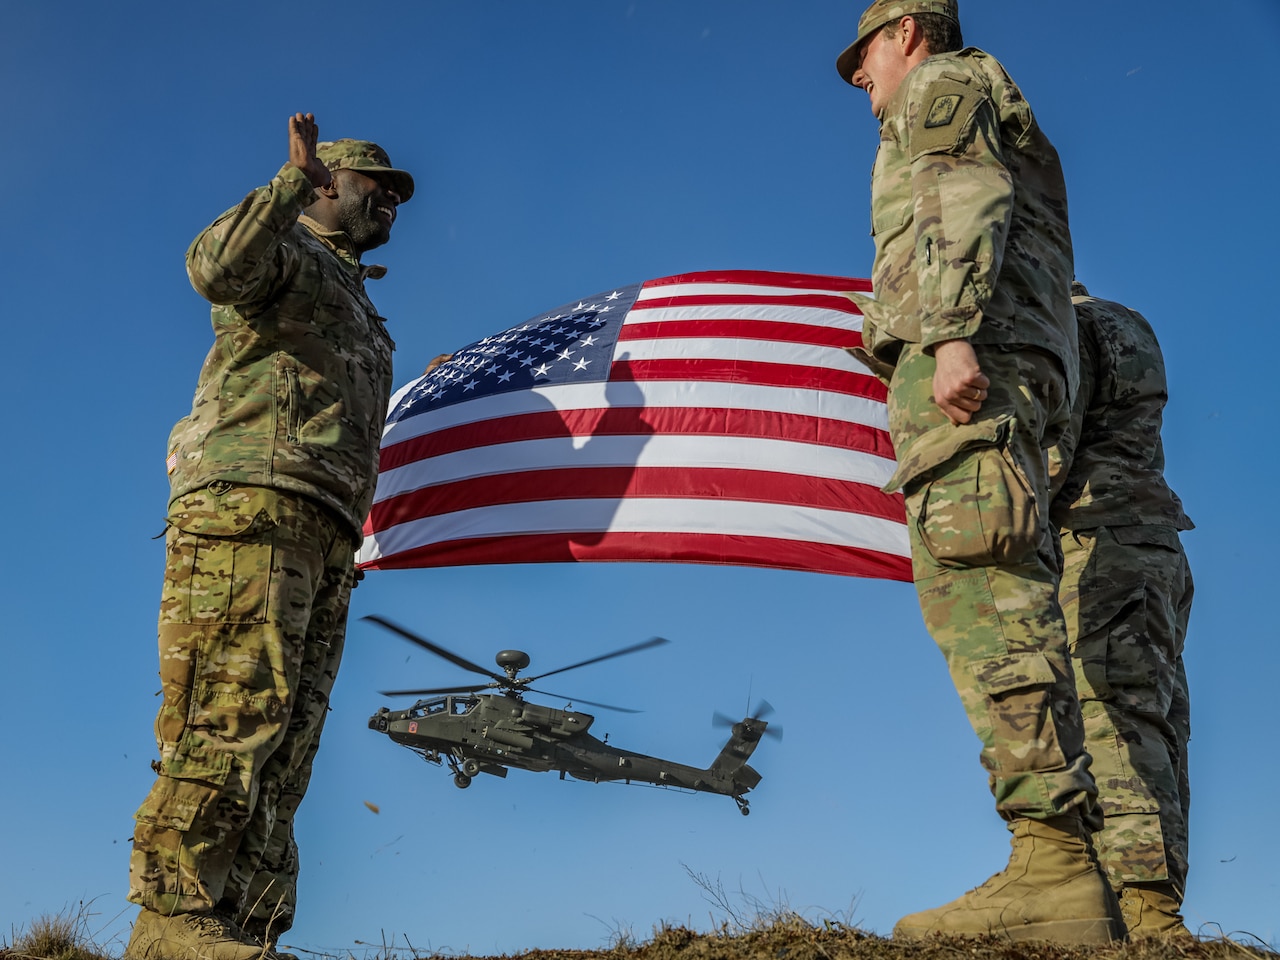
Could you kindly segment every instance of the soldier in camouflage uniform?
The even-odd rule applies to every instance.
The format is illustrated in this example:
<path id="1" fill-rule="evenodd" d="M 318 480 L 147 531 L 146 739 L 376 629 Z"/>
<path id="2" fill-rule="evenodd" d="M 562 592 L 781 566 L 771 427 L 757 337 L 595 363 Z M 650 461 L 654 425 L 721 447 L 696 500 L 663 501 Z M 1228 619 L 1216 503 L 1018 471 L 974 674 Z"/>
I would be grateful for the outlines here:
<path id="1" fill-rule="evenodd" d="M 1165 480 L 1161 428 L 1167 389 L 1161 350 L 1151 325 L 1139 314 L 1113 302 L 1092 298 L 1080 283 L 1071 288 L 1079 327 L 1080 385 L 1070 427 L 1050 456 L 1054 496 L 1050 516 L 1060 531 L 1065 565 L 1060 591 L 1075 666 L 1086 739 L 1104 817 L 1103 828 L 1094 838 L 1102 864 L 1119 898 L 1130 937 L 1189 936 L 1180 913 L 1187 873 L 1187 743 L 1190 733 L 1189 702 L 1182 653 L 1194 586 L 1178 532 L 1193 526 Z"/>
<path id="2" fill-rule="evenodd" d="M 1099 822 L 1058 592 L 1055 532 L 1048 523 L 1049 477 L 1046 453 L 1068 422 L 1078 365 L 1075 322 L 1067 291 L 1073 268 L 1065 189 L 1058 157 L 1013 81 L 994 58 L 963 45 L 955 0 L 877 0 L 862 14 L 856 39 L 836 62 L 841 77 L 867 91 L 882 134 L 871 182 L 875 298 L 854 296 L 864 313 L 863 346 L 854 352 L 888 383 L 889 424 L 899 465 L 886 490 L 904 489 L 915 579 L 925 623 L 942 651 L 981 747 L 999 813 L 1009 822 L 1013 849 L 1008 868 L 953 903 L 901 919 L 894 935 L 912 937 L 936 932 L 1099 943 L 1123 936 L 1117 906 L 1092 853 L 1087 825 Z"/>
<path id="3" fill-rule="evenodd" d="M 363 284 L 385 274 L 385 267 L 361 265 L 361 254 L 388 241 L 398 205 L 411 197 L 414 183 L 376 144 L 351 139 L 319 144 L 313 116 L 298 114 L 289 119 L 289 160 L 269 184 L 253 192 L 199 235 L 187 253 L 188 274 L 197 291 L 211 301 L 215 342 L 203 365 L 191 413 L 171 433 L 168 461 L 172 498 L 167 519 L 167 563 L 158 627 L 163 702 L 157 717 L 158 777 L 136 815 L 128 898 L 143 907 L 125 955 L 132 960 L 255 960 L 293 920 L 298 862 L 291 825 L 307 786 L 343 646 L 356 549 L 372 497 L 381 429 L 389 399 L 393 343 Z"/>

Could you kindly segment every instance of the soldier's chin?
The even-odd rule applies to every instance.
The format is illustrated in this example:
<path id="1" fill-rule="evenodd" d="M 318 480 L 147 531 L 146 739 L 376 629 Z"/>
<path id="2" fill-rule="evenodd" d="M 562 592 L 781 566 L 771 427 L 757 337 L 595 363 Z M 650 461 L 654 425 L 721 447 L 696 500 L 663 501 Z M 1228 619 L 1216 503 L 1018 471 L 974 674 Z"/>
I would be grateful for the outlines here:
<path id="1" fill-rule="evenodd" d="M 373 222 L 362 232 L 362 236 L 356 239 L 361 251 L 368 251 L 386 244 L 390 240 L 391 226 L 377 222 Z"/>

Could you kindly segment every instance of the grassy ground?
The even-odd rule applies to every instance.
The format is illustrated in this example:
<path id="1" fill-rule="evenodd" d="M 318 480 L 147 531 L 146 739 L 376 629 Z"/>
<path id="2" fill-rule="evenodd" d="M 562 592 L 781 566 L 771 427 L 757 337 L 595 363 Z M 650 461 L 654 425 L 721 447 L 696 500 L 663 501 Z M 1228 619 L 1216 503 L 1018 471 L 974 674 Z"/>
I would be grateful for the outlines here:
<path id="1" fill-rule="evenodd" d="M 680 927 L 662 926 L 647 941 L 620 932 L 611 946 L 595 950 L 535 950 L 516 955 L 527 960 L 1277 960 L 1280 955 L 1265 948 L 1225 939 L 1172 944 L 1143 941 L 1104 948 L 1069 948 L 1040 943 L 1012 943 L 995 939 L 898 942 L 869 934 L 830 919 L 816 924 L 782 910 L 748 920 L 736 915 L 708 934 Z M 83 910 L 71 916 L 42 917 L 0 944 L 0 960 L 119 960 L 92 942 L 88 934 L 87 915 Z M 340 955 L 305 955 L 303 960 L 425 960 L 437 956 L 407 948 L 359 949 Z"/>

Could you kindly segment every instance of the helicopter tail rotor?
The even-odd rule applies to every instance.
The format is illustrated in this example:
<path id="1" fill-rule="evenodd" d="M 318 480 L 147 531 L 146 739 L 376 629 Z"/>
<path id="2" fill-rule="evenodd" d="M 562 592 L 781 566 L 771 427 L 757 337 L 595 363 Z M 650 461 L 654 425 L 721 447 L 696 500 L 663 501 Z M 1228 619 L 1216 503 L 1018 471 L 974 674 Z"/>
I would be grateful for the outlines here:
<path id="1" fill-rule="evenodd" d="M 783 732 L 781 727 L 767 722 L 764 718 L 772 715 L 776 711 L 768 701 L 761 699 L 757 704 L 754 712 L 740 720 L 736 720 L 717 711 L 713 715 L 712 721 L 713 726 L 732 729 L 734 736 L 751 741 L 758 741 L 762 735 L 778 740 L 782 740 Z"/>

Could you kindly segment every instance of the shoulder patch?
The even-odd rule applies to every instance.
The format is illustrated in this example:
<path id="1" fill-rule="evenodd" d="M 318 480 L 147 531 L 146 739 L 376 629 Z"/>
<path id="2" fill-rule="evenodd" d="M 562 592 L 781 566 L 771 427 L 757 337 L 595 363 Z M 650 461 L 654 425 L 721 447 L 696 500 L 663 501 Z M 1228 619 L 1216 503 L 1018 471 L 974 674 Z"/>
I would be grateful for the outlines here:
<path id="1" fill-rule="evenodd" d="M 913 99 L 908 119 L 909 154 L 913 161 L 920 156 L 937 153 L 957 154 L 962 151 L 971 131 L 971 120 L 984 98 L 980 89 L 975 86 L 944 78 L 928 83 Z"/>
<path id="2" fill-rule="evenodd" d="M 923 127 L 930 129 L 950 125 L 954 119 L 958 108 L 963 99 L 962 95 L 952 93 L 936 97 L 927 112 Z"/>

